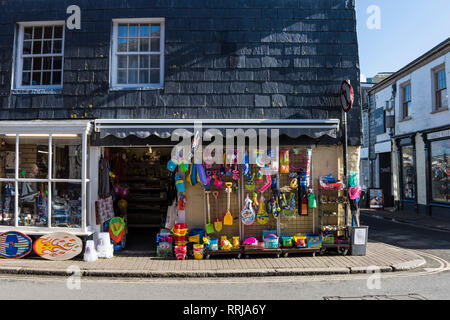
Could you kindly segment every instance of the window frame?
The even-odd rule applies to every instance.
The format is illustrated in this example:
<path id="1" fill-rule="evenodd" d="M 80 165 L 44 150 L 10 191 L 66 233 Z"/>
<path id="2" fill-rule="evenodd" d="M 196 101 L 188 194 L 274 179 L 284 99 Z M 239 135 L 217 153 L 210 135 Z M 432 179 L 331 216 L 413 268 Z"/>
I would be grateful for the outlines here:
<path id="1" fill-rule="evenodd" d="M 63 85 L 64 63 L 65 32 L 65 21 L 61 20 L 56 21 L 43 21 L 21 22 L 17 22 L 18 29 L 15 29 L 18 31 L 16 39 L 16 48 L 14 58 L 15 58 L 14 65 L 14 70 L 13 74 L 14 78 L 12 82 L 12 90 L 21 91 L 34 91 L 39 90 L 43 91 L 54 90 L 58 90 L 62 89 Z M 41 27 L 49 26 L 63 26 L 62 33 L 61 54 L 48 54 L 49 57 L 61 56 L 61 83 L 58 85 L 36 85 L 24 86 L 22 85 L 23 63 L 23 51 L 24 31 L 25 27 Z M 31 54 L 26 56 L 32 57 L 36 55 Z M 43 54 L 39 54 L 43 57 L 48 55 Z"/>
<path id="2" fill-rule="evenodd" d="M 447 106 L 442 106 L 442 99 L 441 92 L 444 90 L 448 90 L 445 65 L 441 65 L 432 70 L 434 71 L 432 72 L 433 80 L 433 89 L 434 111 L 448 110 L 448 100 L 447 102 Z M 442 71 L 444 75 L 445 86 L 444 88 L 438 89 L 439 85 L 439 83 L 438 85 L 439 80 L 438 76 Z M 438 100 L 438 94 L 440 95 Z M 440 101 L 439 103 L 437 102 Z"/>
<path id="3" fill-rule="evenodd" d="M 410 108 L 412 104 L 412 89 L 411 82 L 409 81 L 401 85 L 401 120 L 406 120 L 411 118 L 410 112 Z M 406 98 L 406 90 L 409 86 L 409 100 L 405 100 Z M 406 107 L 407 105 L 406 110 L 405 109 L 405 105 Z"/>
<path id="4" fill-rule="evenodd" d="M 117 90 L 136 89 L 147 90 L 162 89 L 164 86 L 165 47 L 165 18 L 121 18 L 121 19 L 112 19 L 112 30 L 110 62 L 110 90 Z M 159 83 L 155 84 L 148 83 L 148 84 L 143 83 L 131 84 L 122 84 L 117 82 L 118 56 L 118 25 L 123 23 L 132 24 L 149 24 L 156 23 L 160 24 L 160 79 Z M 125 55 L 129 55 L 131 53 L 126 52 Z"/>

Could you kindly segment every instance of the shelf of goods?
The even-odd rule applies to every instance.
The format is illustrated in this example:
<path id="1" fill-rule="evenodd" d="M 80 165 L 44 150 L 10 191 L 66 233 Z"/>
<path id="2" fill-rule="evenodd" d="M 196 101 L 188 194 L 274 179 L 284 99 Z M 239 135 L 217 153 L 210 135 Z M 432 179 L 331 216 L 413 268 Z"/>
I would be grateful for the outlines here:
<path id="1" fill-rule="evenodd" d="M 323 237 L 323 242 L 321 252 L 321 254 L 328 250 L 335 250 L 339 253 L 346 255 L 350 249 L 348 228 L 345 224 L 345 205 L 348 204 L 348 199 L 346 195 L 345 189 L 326 189 L 319 187 L 318 201 L 319 205 L 318 207 L 319 211 L 319 227 Z"/>

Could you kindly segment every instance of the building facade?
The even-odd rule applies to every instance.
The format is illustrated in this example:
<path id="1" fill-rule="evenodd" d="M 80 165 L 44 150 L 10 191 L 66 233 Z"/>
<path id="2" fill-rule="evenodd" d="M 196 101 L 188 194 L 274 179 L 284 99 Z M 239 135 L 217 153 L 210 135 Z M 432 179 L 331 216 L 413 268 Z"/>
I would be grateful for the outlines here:
<path id="1" fill-rule="evenodd" d="M 339 0 L 322 2 L 312 0 L 290 1 L 207 1 L 117 0 L 31 1 L 0 1 L 0 111 L 3 166 L 0 179 L 3 194 L 4 218 L 1 228 L 39 234 L 57 230 L 65 230 L 84 235 L 91 234 L 96 226 L 95 202 L 101 194 L 101 160 L 111 148 L 142 148 L 171 146 L 169 131 L 178 128 L 192 129 L 195 122 L 201 121 L 205 126 L 220 128 L 254 126 L 258 128 L 278 127 L 286 131 L 285 140 L 296 139 L 296 143 L 332 149 L 335 175 L 342 175 L 343 165 L 339 89 L 343 80 L 350 80 L 355 90 L 355 103 L 349 115 L 350 170 L 358 171 L 361 138 L 359 90 L 359 66 L 354 1 Z M 26 187 L 38 194 L 38 201 L 25 201 Z M 65 217 L 70 210 L 80 219 L 69 224 Z M 49 218 L 38 223 L 32 214 L 39 211 Z M 160 226 L 159 221 L 142 219 L 135 223 Z M 332 169 L 325 165 L 315 171 L 324 175 Z M 203 218 L 199 216 L 192 224 L 203 225 Z M 194 211 L 203 211 L 203 206 L 195 205 Z M 136 151 L 132 156 L 145 157 Z"/>
<path id="2" fill-rule="evenodd" d="M 378 129 L 374 146 L 375 152 L 380 156 L 386 153 L 386 160 L 383 168 L 388 164 L 392 169 L 392 177 L 391 181 L 392 193 L 397 207 L 406 210 L 438 217 L 450 218 L 450 213 L 448 189 L 449 165 L 449 135 L 450 113 L 448 109 L 448 100 L 447 81 L 449 74 L 448 62 L 449 58 L 450 40 L 448 39 L 383 81 L 373 87 L 369 93 L 375 105 L 374 116 L 380 124 Z M 381 184 L 375 184 L 376 187 L 382 187 Z M 395 118 L 395 126 L 391 119 Z M 383 172 L 380 167 L 380 177 Z M 388 152 L 391 156 L 388 161 Z"/>

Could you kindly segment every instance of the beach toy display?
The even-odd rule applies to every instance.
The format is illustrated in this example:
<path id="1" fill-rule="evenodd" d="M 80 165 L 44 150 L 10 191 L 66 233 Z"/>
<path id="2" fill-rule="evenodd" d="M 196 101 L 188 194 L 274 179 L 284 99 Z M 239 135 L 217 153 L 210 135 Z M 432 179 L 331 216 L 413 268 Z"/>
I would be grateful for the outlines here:
<path id="1" fill-rule="evenodd" d="M 269 234 L 264 237 L 264 245 L 266 249 L 275 249 L 279 247 L 279 241 L 278 236 L 277 236 L 274 234 Z"/>
<path id="2" fill-rule="evenodd" d="M 175 254 L 177 260 L 185 260 L 187 255 L 187 246 L 183 245 L 176 245 L 174 250 Z"/>
<path id="3" fill-rule="evenodd" d="M 194 244 L 193 249 L 194 259 L 198 260 L 202 260 L 204 255 L 204 245 L 202 244 Z"/>

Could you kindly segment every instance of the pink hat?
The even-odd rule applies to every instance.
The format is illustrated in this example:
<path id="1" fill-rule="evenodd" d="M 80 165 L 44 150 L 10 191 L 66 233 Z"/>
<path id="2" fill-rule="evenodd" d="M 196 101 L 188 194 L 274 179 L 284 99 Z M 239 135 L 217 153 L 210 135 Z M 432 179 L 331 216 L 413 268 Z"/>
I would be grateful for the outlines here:
<path id="1" fill-rule="evenodd" d="M 349 190 L 349 196 L 351 200 L 355 200 L 359 198 L 361 194 L 362 190 L 361 191 L 361 186 L 357 185 L 359 186 L 354 187 L 350 187 Z"/>

